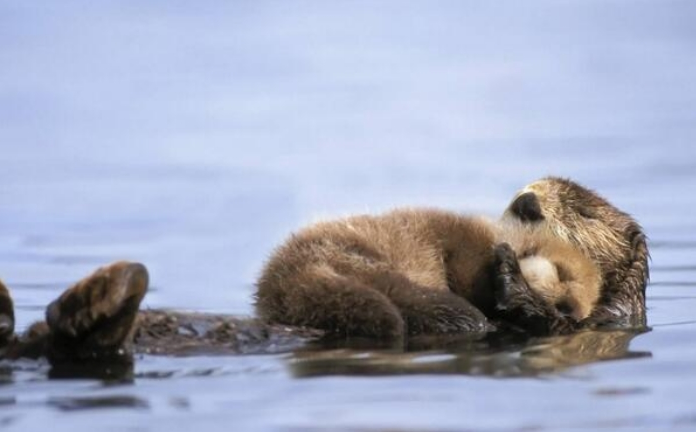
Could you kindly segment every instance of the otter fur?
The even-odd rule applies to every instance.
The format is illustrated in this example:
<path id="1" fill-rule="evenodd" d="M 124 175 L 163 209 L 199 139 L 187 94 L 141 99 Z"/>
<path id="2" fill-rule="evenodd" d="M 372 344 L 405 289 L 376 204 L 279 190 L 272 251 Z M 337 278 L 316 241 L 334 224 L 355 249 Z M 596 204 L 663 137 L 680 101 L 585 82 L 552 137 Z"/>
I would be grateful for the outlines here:
<path id="1" fill-rule="evenodd" d="M 646 323 L 645 292 L 649 276 L 649 254 L 646 235 L 635 219 L 617 208 L 595 192 L 571 180 L 557 177 L 548 177 L 529 184 L 517 194 L 503 215 L 503 220 L 512 220 L 522 223 L 532 229 L 545 231 L 580 251 L 600 269 L 602 283 L 599 300 L 589 316 L 582 323 L 583 327 L 611 326 L 630 327 L 644 327 Z"/>
<path id="2" fill-rule="evenodd" d="M 506 285 L 521 282 L 550 309 L 559 308 L 558 315 L 568 315 L 577 321 L 587 317 L 597 301 L 601 282 L 598 270 L 591 261 L 568 244 L 552 236 L 545 230 L 537 230 L 521 223 L 496 223 L 480 218 L 435 209 L 403 209 L 376 216 L 364 215 L 316 224 L 298 232 L 276 250 L 264 269 L 258 283 L 256 307 L 259 315 L 270 322 L 318 328 L 340 335 L 379 338 L 401 337 L 406 334 L 470 332 L 488 331 L 495 327 L 490 321 L 505 317 L 499 311 L 500 299 L 496 299 L 496 284 L 512 293 L 517 292 Z M 500 279 L 500 265 L 518 260 L 508 271 L 520 272 L 522 277 Z"/>

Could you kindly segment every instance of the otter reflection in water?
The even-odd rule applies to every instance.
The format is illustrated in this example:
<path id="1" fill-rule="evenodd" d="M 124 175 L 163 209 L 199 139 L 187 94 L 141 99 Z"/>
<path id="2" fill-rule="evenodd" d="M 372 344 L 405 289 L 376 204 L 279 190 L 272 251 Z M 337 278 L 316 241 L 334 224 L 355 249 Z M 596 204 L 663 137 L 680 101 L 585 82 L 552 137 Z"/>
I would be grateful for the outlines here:
<path id="1" fill-rule="evenodd" d="M 424 336 L 411 339 L 406 350 L 393 347 L 375 346 L 373 341 L 366 341 L 362 344 L 330 343 L 311 343 L 307 347 L 296 350 L 287 360 L 288 368 L 294 377 L 309 377 L 339 375 L 364 376 L 417 374 L 455 374 L 500 377 L 523 377 L 544 375 L 561 372 L 571 367 L 601 361 L 650 357 L 650 352 L 630 350 L 630 341 L 642 331 L 618 330 L 604 331 L 592 330 L 568 335 L 529 339 L 522 336 L 491 334 L 478 340 L 463 336 Z"/>
<path id="2" fill-rule="evenodd" d="M 362 218 L 363 230 L 354 230 L 350 223 L 327 241 L 310 236 L 310 242 L 289 240 L 289 245 L 316 246 L 320 253 L 337 246 L 336 260 L 323 260 L 322 255 L 281 253 L 272 258 L 259 281 L 258 305 L 261 320 L 163 311 L 138 311 L 148 286 L 148 272 L 141 263 L 118 262 L 102 268 L 71 287 L 47 308 L 45 321 L 34 324 L 21 336 L 14 335 L 14 310 L 8 290 L 0 284 L 0 358 L 47 357 L 52 365 L 131 361 L 133 351 L 172 354 L 196 352 L 229 353 L 274 352 L 292 349 L 326 332 L 334 336 L 368 335 L 401 344 L 420 334 L 458 332 L 485 334 L 495 328 L 519 330 L 541 336 L 612 326 L 644 329 L 648 254 L 643 231 L 633 219 L 590 190 L 566 179 L 545 178 L 527 187 L 513 199 L 500 224 L 514 227 L 515 236 L 504 228 L 501 244 L 495 229 L 449 212 L 437 211 L 398 212 L 386 218 L 386 229 L 381 218 Z M 428 249 L 413 259 L 409 252 L 417 252 L 394 239 L 407 230 L 415 248 L 424 242 Z M 576 270 L 557 260 L 560 255 L 582 265 Z M 378 309 L 362 308 L 359 300 L 370 297 Z M 306 273 L 303 257 L 319 263 Z M 544 275 L 538 280 L 525 279 L 540 269 Z M 290 283 L 298 270 L 301 277 L 298 284 Z M 322 285 L 322 277 L 329 275 L 329 285 Z M 366 280 L 376 282 L 363 292 Z M 465 240 L 458 249 L 456 241 L 463 236 Z M 464 234 L 457 231 L 458 226 L 465 226 Z M 345 275 L 354 272 L 357 280 Z M 320 330 L 302 327 L 311 324 Z"/>

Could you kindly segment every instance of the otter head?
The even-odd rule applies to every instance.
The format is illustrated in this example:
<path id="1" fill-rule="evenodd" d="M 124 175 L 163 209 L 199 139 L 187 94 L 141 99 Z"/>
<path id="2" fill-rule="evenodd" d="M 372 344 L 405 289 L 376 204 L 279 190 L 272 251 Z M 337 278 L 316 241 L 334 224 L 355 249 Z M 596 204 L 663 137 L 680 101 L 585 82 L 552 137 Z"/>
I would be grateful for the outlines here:
<path id="1" fill-rule="evenodd" d="M 632 218 L 612 205 L 596 193 L 570 180 L 554 177 L 547 177 L 530 184 L 517 194 L 502 217 L 514 219 L 528 226 L 543 230 L 564 241 L 578 248 L 587 256 L 605 269 L 616 266 L 629 259 L 632 251 L 632 244 L 637 234 L 642 234 L 642 230 Z"/>
<path id="2" fill-rule="evenodd" d="M 613 320 L 617 318 L 638 318 L 638 322 L 644 321 L 645 303 L 645 289 L 649 276 L 648 262 L 649 256 L 645 236 L 641 227 L 633 218 L 615 207 L 595 192 L 567 179 L 552 177 L 547 177 L 528 185 L 515 196 L 503 216 L 503 220 L 513 221 L 534 230 L 543 230 L 575 247 L 598 265 L 602 273 L 605 320 Z"/>
<path id="3" fill-rule="evenodd" d="M 556 308 L 559 313 L 573 318 L 578 322 L 588 317 L 599 299 L 601 287 L 601 278 L 598 269 L 584 257 L 562 256 L 562 258 L 574 258 L 573 262 L 563 263 L 553 262 L 552 258 L 536 255 L 521 258 L 519 262 L 521 271 L 530 288 L 538 294 L 549 304 Z"/>

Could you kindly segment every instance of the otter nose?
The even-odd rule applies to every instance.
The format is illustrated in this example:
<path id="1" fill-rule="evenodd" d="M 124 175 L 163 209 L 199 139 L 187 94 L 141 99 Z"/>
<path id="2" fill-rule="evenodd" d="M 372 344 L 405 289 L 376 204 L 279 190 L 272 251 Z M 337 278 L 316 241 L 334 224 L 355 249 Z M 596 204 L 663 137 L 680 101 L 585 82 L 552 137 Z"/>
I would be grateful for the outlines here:
<path id="1" fill-rule="evenodd" d="M 517 197 L 510 206 L 510 211 L 521 220 L 527 222 L 535 222 L 544 219 L 539 201 L 536 195 L 532 192 L 526 192 Z"/>

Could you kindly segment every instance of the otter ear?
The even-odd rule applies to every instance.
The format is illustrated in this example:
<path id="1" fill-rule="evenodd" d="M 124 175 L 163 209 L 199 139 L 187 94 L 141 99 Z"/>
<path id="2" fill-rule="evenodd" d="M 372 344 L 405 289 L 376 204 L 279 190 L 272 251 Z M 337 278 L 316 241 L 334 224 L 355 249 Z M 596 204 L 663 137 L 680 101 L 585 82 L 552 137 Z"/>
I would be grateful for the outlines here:
<path id="1" fill-rule="evenodd" d="M 527 192 L 520 195 L 514 200 L 510 206 L 510 211 L 519 218 L 522 222 L 536 222 L 544 219 L 539 201 L 536 195 L 532 192 Z"/>

